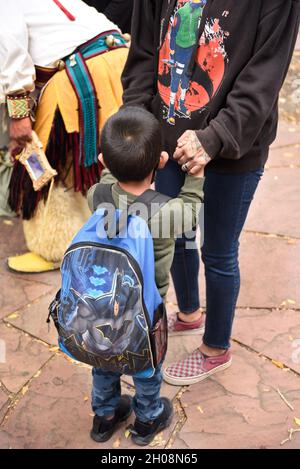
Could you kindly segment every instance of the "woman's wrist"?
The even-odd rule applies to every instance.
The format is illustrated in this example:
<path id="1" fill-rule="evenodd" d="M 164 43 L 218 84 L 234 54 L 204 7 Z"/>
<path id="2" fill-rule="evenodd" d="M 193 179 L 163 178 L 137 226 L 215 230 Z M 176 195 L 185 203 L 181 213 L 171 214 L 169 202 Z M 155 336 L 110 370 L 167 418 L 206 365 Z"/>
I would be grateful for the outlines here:
<path id="1" fill-rule="evenodd" d="M 203 148 L 206 155 L 211 159 L 217 157 L 220 152 L 222 148 L 222 142 L 218 135 L 215 131 L 212 126 L 208 126 L 208 127 L 202 130 L 199 130 L 195 131 L 198 138 Z"/>

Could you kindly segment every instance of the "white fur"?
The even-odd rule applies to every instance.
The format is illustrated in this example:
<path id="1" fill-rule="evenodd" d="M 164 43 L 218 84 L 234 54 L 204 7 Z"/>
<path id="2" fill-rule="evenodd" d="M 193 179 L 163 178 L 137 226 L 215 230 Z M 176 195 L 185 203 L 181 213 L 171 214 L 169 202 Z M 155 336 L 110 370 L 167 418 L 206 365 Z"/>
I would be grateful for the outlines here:
<path id="1" fill-rule="evenodd" d="M 23 222 L 25 239 L 29 250 L 38 254 L 48 261 L 56 262 L 60 262 L 65 251 L 76 233 L 88 219 L 91 214 L 89 210 L 86 198 L 80 193 L 75 193 L 73 189 L 66 191 L 62 185 L 58 185 L 53 187 L 52 193 L 45 204 L 42 200 L 39 204 L 35 215 L 31 220 Z"/>

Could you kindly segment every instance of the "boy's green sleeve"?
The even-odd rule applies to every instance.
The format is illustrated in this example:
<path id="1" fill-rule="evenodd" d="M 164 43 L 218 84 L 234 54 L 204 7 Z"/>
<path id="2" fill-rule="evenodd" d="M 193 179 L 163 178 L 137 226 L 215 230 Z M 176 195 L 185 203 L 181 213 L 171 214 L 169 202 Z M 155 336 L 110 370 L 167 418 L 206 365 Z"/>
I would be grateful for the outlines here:
<path id="1" fill-rule="evenodd" d="M 203 189 L 205 177 L 198 177 L 187 174 L 185 178 L 185 183 L 182 188 L 179 194 L 177 199 L 173 199 L 176 201 L 180 201 L 182 203 L 182 207 L 183 223 L 177 222 L 174 218 L 174 236 L 178 236 L 185 232 L 192 230 L 198 224 L 199 218 L 199 212 L 204 199 L 204 194 Z"/>
<path id="2" fill-rule="evenodd" d="M 162 237 L 167 237 L 167 232 L 170 237 L 175 237 L 192 230 L 198 224 L 199 211 L 204 198 L 203 188 L 204 182 L 204 177 L 196 177 L 187 174 L 185 178 L 185 182 L 177 198 L 171 199 L 162 209 L 159 213 L 160 220 L 159 221 L 161 227 L 163 227 L 163 232 L 165 231 L 165 236 L 161 233 Z"/>

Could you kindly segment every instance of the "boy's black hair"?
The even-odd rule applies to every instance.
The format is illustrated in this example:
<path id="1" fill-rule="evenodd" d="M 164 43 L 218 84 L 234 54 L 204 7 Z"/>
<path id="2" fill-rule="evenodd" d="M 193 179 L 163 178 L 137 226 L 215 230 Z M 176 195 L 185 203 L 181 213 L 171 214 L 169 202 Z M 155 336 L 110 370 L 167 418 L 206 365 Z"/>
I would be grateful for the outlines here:
<path id="1" fill-rule="evenodd" d="M 162 137 L 159 124 L 153 115 L 141 107 L 133 106 L 126 106 L 110 117 L 107 121 L 101 133 L 101 150 L 105 164 L 115 178 L 121 182 L 142 181 L 156 169 L 159 163 L 160 156 L 162 149 Z"/>

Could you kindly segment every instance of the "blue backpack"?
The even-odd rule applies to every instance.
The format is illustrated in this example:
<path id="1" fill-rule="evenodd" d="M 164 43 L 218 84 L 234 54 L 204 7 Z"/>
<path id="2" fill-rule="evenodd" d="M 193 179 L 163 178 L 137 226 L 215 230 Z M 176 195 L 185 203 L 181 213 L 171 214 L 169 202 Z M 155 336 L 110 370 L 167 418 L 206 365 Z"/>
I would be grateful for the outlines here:
<path id="1" fill-rule="evenodd" d="M 58 331 L 60 349 L 74 359 L 107 371 L 145 377 L 152 376 L 156 367 L 164 358 L 167 347 L 167 322 L 164 304 L 156 286 L 153 241 L 148 225 L 149 220 L 170 198 L 149 189 L 136 199 L 126 212 L 115 208 L 110 185 L 99 184 L 94 192 L 93 201 L 95 212 L 74 238 L 63 258 L 61 269 L 62 281 L 61 288 L 49 308 L 48 323 L 51 316 Z M 108 207 L 113 207 L 113 223 L 108 226 L 107 219 Z M 148 209 L 142 214 L 133 209 L 141 204 Z"/>

